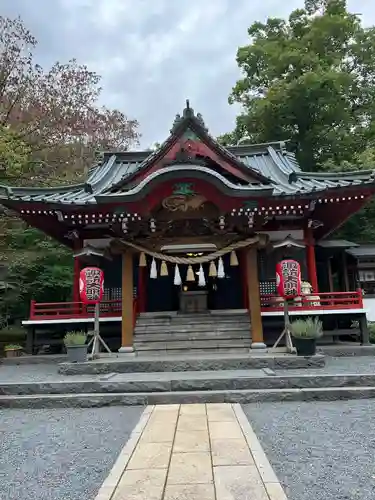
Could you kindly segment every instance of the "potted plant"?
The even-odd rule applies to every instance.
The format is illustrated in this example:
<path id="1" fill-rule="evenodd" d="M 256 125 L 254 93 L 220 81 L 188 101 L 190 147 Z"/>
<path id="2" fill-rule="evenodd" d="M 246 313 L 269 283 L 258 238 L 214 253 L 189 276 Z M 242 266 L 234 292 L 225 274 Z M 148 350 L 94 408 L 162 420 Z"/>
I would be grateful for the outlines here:
<path id="1" fill-rule="evenodd" d="M 81 331 L 73 331 L 65 333 L 67 334 L 64 337 L 64 342 L 67 352 L 69 362 L 87 362 L 87 348 L 86 341 L 87 337 L 85 333 Z"/>
<path id="2" fill-rule="evenodd" d="M 304 319 L 306 320 L 300 319 L 296 320 L 291 323 L 290 328 L 294 341 L 294 345 L 297 351 L 297 356 L 312 356 L 316 354 L 316 340 L 323 335 L 323 329 L 322 322 L 317 318 L 310 318 Z"/>
<path id="3" fill-rule="evenodd" d="M 22 352 L 22 346 L 17 344 L 7 344 L 9 345 L 5 345 L 4 350 L 6 358 L 10 358 L 17 357 L 21 356 Z"/>

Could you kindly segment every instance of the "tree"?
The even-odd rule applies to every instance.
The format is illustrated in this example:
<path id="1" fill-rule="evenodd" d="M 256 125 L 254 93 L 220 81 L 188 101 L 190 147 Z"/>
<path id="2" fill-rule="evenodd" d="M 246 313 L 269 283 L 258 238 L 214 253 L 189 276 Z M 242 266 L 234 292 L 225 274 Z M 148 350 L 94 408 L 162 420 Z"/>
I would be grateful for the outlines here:
<path id="1" fill-rule="evenodd" d="M 231 103 L 238 102 L 243 106 L 243 113 L 238 117 L 235 132 L 223 138 L 224 142 L 237 142 L 246 133 L 254 143 L 275 140 L 289 140 L 289 148 L 295 150 L 300 164 L 305 170 L 323 170 L 327 168 L 326 163 L 339 165 L 343 162 L 353 163 L 355 154 L 375 145 L 375 27 L 363 28 L 359 16 L 348 12 L 345 0 L 305 0 L 305 8 L 293 11 L 287 20 L 274 18 L 269 18 L 266 23 L 255 22 L 249 29 L 250 44 L 238 49 L 236 60 L 244 76 L 236 83 L 229 99 Z"/>
<path id="2" fill-rule="evenodd" d="M 16 132 L 12 130 L 7 126 L 0 126 L 0 182 L 3 182 L 9 179 L 12 175 L 18 177 L 27 170 L 31 153 L 31 147 L 19 138 Z"/>
<path id="3" fill-rule="evenodd" d="M 127 149 L 138 140 L 138 123 L 134 120 L 129 120 L 123 112 L 97 105 L 100 94 L 100 76 L 90 70 L 73 59 L 65 63 L 57 62 L 46 71 L 35 61 L 34 52 L 38 43 L 20 19 L 9 19 L 0 16 L 0 184 L 39 184 L 46 185 L 71 182 L 83 177 L 87 168 L 92 165 L 97 151 L 103 149 Z M 0 220 L 0 264 L 8 270 L 2 283 L 16 284 L 4 292 L 0 305 L 0 316 L 16 315 L 26 316 L 31 297 L 41 301 L 61 301 L 70 297 L 72 289 L 72 254 L 37 230 L 30 228 L 11 215 L 2 213 Z"/>
<path id="4" fill-rule="evenodd" d="M 57 62 L 47 71 L 34 61 L 34 51 L 38 42 L 26 28 L 20 18 L 14 20 L 0 17 L 0 127 L 10 129 L 14 136 L 14 141 L 22 141 L 30 149 L 28 173 L 32 173 L 32 182 L 41 181 L 45 183 L 51 179 L 81 176 L 93 160 L 97 149 L 126 149 L 138 140 L 137 121 L 128 119 L 123 112 L 97 106 L 101 90 L 99 76 L 73 59 L 64 64 Z M 16 182 L 22 180 L 22 171 L 8 172 L 8 177 Z"/>

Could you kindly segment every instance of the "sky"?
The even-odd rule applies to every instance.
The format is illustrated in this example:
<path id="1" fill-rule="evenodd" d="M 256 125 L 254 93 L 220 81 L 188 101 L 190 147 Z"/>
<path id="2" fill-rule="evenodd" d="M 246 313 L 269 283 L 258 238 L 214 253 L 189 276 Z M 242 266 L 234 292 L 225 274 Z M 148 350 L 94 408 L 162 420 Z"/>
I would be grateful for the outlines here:
<path id="1" fill-rule="evenodd" d="M 20 15 L 27 27 L 38 40 L 37 58 L 42 67 L 47 67 L 57 60 L 61 62 L 74 58 L 102 76 L 102 104 L 123 111 L 128 117 L 137 119 L 140 123 L 141 147 L 149 147 L 155 142 L 160 142 L 166 139 L 176 114 L 182 112 L 187 98 L 196 112 L 201 113 L 211 133 L 215 136 L 233 129 L 237 108 L 228 104 L 228 95 L 241 74 L 235 61 L 237 48 L 248 43 L 247 29 L 255 21 L 265 21 L 267 17 L 286 17 L 292 10 L 303 6 L 303 0 L 263 0 L 259 2 L 249 0 L 0 0 L 0 15 L 12 17 Z M 375 0 L 348 0 L 353 12 L 361 14 L 365 25 L 375 24 Z"/>

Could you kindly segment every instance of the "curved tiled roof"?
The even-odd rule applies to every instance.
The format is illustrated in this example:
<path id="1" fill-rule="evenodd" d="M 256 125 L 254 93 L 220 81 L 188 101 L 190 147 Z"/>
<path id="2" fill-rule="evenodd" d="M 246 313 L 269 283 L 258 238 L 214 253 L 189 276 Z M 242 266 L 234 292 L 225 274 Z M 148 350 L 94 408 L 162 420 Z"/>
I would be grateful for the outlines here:
<path id="1" fill-rule="evenodd" d="M 104 154 L 102 162 L 90 170 L 86 183 L 50 188 L 32 188 L 0 186 L 0 200 L 9 200 L 27 202 L 42 202 L 50 204 L 72 204 L 87 205 L 96 204 L 98 200 L 109 198 L 113 192 L 124 194 L 135 187 L 134 174 L 148 167 L 161 158 L 176 139 L 176 135 L 191 127 L 220 155 L 244 172 L 247 168 L 255 183 L 244 187 L 258 193 L 263 191 L 274 197 L 311 195 L 333 189 L 375 184 L 375 175 L 373 171 L 322 173 L 302 172 L 294 155 L 286 150 L 284 142 L 272 142 L 264 144 L 241 145 L 225 148 L 209 135 L 200 115 L 195 116 L 193 111 L 188 105 L 182 117 L 178 116 L 169 138 L 155 151 L 108 152 Z M 209 167 L 214 175 L 213 167 Z"/>

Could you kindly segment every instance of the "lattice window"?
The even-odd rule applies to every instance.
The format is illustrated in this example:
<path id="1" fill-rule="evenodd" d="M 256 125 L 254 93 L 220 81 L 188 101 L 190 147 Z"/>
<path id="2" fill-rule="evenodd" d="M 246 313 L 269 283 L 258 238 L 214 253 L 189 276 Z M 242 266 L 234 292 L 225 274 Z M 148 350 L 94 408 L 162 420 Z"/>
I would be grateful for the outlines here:
<path id="1" fill-rule="evenodd" d="M 259 288 L 260 286 L 260 295 L 263 295 L 276 294 L 276 280 L 269 280 L 265 281 L 260 281 Z"/>

